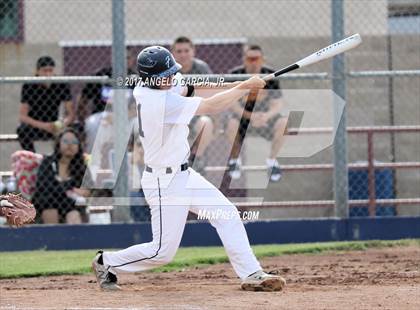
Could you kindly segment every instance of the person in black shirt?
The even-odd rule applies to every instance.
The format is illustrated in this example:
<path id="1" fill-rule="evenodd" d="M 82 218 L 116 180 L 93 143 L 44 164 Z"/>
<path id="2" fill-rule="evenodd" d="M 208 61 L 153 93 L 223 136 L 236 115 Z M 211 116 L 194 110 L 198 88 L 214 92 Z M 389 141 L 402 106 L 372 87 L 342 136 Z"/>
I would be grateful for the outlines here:
<path id="1" fill-rule="evenodd" d="M 283 143 L 283 137 L 287 122 L 287 118 L 279 114 L 282 107 L 282 97 L 279 80 L 272 80 L 266 83 L 265 91 L 258 91 L 257 104 L 247 105 L 244 99 L 231 108 L 232 114 L 228 122 L 226 131 L 229 140 L 233 147 L 232 156 L 229 161 L 229 174 L 234 179 L 240 178 L 241 172 L 241 161 L 239 157 L 241 142 L 243 141 L 245 134 L 244 130 L 239 130 L 239 134 L 237 138 L 237 133 L 240 125 L 245 127 L 249 124 L 247 132 L 255 132 L 266 139 L 272 141 L 270 154 L 266 161 L 269 175 L 272 182 L 278 182 L 281 177 L 281 171 L 278 163 L 276 157 Z M 235 74 L 269 74 L 275 71 L 264 65 L 264 59 L 261 47 L 257 45 L 252 45 L 246 48 L 244 55 L 244 65 L 232 69 L 230 73 Z"/>
<path id="2" fill-rule="evenodd" d="M 71 93 L 68 84 L 46 83 L 43 84 L 24 84 L 21 93 L 21 104 L 19 114 L 20 124 L 17 130 L 18 138 L 22 148 L 30 151 L 35 152 L 34 141 L 39 140 L 47 140 L 52 139 L 59 128 L 63 125 L 66 126 L 73 122 L 74 116 L 74 112 Z M 54 76 L 55 62 L 50 56 L 43 56 L 38 59 L 36 66 L 36 76 Z M 66 116 L 62 124 L 58 122 L 59 118 L 59 111 L 61 103 L 65 104 Z"/>

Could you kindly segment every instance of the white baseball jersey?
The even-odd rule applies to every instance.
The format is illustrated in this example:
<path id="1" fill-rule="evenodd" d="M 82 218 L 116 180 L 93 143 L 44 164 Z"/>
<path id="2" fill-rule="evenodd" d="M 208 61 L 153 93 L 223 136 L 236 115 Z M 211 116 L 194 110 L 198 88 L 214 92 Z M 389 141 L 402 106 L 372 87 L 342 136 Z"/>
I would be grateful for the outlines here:
<path id="1" fill-rule="evenodd" d="M 139 123 L 139 133 L 144 151 L 144 160 L 146 164 L 152 167 L 176 167 L 188 161 L 190 150 L 188 139 L 189 130 L 188 125 L 197 110 L 202 98 L 198 97 L 184 97 L 181 94 L 185 87 L 181 85 L 182 75 L 178 73 L 175 77 L 176 83 L 172 88 L 167 90 L 151 89 L 145 86 L 139 85 L 134 89 L 133 94 L 136 100 Z"/>

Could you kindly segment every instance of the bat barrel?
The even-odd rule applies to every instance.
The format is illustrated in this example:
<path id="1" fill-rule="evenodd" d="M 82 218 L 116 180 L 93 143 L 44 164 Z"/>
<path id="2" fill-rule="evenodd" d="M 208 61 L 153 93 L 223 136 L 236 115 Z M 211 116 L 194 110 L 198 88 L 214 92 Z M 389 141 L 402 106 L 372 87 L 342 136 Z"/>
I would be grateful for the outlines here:
<path id="1" fill-rule="evenodd" d="M 349 50 L 359 45 L 362 41 L 360 34 L 355 34 L 342 40 L 334 43 L 308 56 L 297 62 L 300 68 L 301 67 L 307 66 L 332 57 L 339 54 Z"/>
<path id="2" fill-rule="evenodd" d="M 263 80 L 267 81 L 286 73 L 308 65 L 316 63 L 323 60 L 327 59 L 358 46 L 362 41 L 360 34 L 355 34 L 342 40 L 334 43 L 306 57 L 293 64 L 279 70 L 275 72 L 264 77 Z"/>

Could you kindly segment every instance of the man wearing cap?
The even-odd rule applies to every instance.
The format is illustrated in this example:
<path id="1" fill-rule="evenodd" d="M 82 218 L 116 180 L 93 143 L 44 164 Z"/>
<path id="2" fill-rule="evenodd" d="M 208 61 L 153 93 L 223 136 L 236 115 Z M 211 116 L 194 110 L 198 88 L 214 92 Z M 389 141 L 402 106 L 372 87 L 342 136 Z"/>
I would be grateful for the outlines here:
<path id="1" fill-rule="evenodd" d="M 69 85 L 60 83 L 39 83 L 33 84 L 25 83 L 22 88 L 21 95 L 21 103 L 19 113 L 20 126 L 17 129 L 18 138 L 21 146 L 24 150 L 35 152 L 34 141 L 39 140 L 48 140 L 53 138 L 55 133 L 63 126 L 67 126 L 73 122 L 74 116 L 74 111 L 70 89 Z M 36 63 L 36 76 L 45 77 L 49 77 L 54 75 L 55 63 L 53 59 L 49 56 L 41 56 Z M 65 117 L 62 123 L 59 120 L 59 110 L 62 103 L 65 105 Z"/>

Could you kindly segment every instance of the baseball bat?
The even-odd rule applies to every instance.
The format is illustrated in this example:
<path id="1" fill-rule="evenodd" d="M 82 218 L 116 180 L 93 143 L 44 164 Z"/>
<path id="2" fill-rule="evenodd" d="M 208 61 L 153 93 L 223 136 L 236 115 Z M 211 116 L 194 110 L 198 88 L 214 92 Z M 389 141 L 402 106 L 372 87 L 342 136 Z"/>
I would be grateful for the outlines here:
<path id="1" fill-rule="evenodd" d="M 362 41 L 360 34 L 355 34 L 342 40 L 325 47 L 318 51 L 298 61 L 297 62 L 268 75 L 263 78 L 266 81 L 268 81 L 283 74 L 321 61 L 332 57 L 349 50 L 359 45 Z"/>

